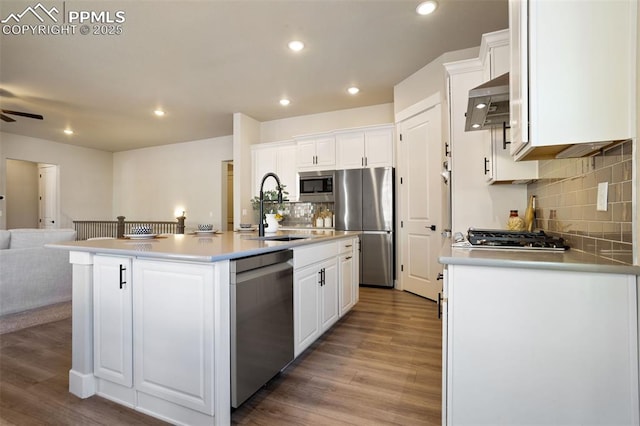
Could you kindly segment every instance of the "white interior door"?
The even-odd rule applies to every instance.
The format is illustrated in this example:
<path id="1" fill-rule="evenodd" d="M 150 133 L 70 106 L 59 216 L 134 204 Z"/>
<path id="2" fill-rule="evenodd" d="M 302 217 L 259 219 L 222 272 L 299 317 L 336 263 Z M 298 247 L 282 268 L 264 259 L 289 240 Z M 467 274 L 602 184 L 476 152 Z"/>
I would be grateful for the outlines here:
<path id="1" fill-rule="evenodd" d="M 57 207 L 58 201 L 58 187 L 57 183 L 58 169 L 56 165 L 43 164 L 39 164 L 39 215 L 39 228 L 52 229 L 58 227 Z"/>
<path id="2" fill-rule="evenodd" d="M 442 179 L 440 174 L 442 165 L 441 106 L 438 104 L 416 116 L 399 123 L 399 131 L 401 139 L 399 151 L 399 164 L 400 224 L 400 287 L 405 290 L 433 300 L 437 299 L 438 294 L 441 290 L 441 282 L 437 278 L 442 269 L 437 260 L 442 242 L 441 232 L 443 224 L 441 206 L 443 191 Z"/>

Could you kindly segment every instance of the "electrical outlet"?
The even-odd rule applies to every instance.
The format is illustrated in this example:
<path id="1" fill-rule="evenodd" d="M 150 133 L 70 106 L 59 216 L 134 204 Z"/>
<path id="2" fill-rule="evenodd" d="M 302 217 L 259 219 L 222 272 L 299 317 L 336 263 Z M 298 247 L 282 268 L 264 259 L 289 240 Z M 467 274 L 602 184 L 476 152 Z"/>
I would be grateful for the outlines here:
<path id="1" fill-rule="evenodd" d="M 597 197 L 597 211 L 607 211 L 608 207 L 608 182 L 602 182 L 598 184 Z"/>

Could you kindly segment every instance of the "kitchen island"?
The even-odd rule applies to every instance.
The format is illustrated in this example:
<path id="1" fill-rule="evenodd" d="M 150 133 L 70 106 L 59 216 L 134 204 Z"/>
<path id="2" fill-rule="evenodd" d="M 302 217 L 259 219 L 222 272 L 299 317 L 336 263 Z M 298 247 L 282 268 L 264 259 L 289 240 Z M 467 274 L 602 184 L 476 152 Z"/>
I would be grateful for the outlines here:
<path id="1" fill-rule="evenodd" d="M 258 238 L 255 232 L 208 234 L 162 235 L 147 239 L 101 239 L 53 244 L 48 246 L 70 251 L 70 261 L 73 265 L 72 367 L 69 373 L 69 391 L 82 399 L 96 394 L 137 410 L 176 424 L 210 424 L 225 425 L 230 423 L 230 260 L 291 248 L 294 253 L 294 295 L 294 329 L 304 331 L 296 341 L 296 356 L 325 330 L 316 323 L 330 327 L 344 313 L 341 296 L 346 295 L 349 309 L 357 300 L 357 277 L 352 262 L 357 250 L 357 233 L 330 231 L 281 232 L 271 236 L 285 241 Z M 319 309 L 315 317 L 309 317 L 309 295 L 320 297 L 317 280 L 299 280 L 295 274 L 313 269 L 320 260 L 323 272 L 322 291 L 333 290 L 322 302 L 333 302 L 328 311 L 337 313 L 326 322 Z M 350 259 L 341 270 L 340 258 Z M 297 304 L 300 300 L 305 304 L 303 313 Z"/>
<path id="2" fill-rule="evenodd" d="M 452 248 L 450 242 L 444 246 L 439 261 L 445 265 L 443 291 L 443 424 L 536 424 L 540 425 L 613 424 L 637 425 L 639 421 L 638 290 L 637 277 L 640 273 L 640 267 L 616 263 L 580 251 L 550 252 L 523 250 L 473 248 Z"/>

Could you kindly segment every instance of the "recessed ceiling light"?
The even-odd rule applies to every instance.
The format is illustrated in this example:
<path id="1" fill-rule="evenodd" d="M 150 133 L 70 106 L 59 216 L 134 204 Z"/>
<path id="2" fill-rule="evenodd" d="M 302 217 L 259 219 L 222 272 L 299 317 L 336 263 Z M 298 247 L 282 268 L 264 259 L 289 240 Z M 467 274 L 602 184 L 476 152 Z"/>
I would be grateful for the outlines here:
<path id="1" fill-rule="evenodd" d="M 288 106 L 290 104 L 290 100 L 288 99 L 282 99 L 279 101 L 280 105 L 284 106 Z"/>
<path id="2" fill-rule="evenodd" d="M 358 93 L 359 93 L 360 89 L 354 86 L 347 89 L 347 90 L 349 94 L 354 95 Z"/>
<path id="3" fill-rule="evenodd" d="M 473 126 L 471 127 L 475 129 L 481 127 L 479 126 L 481 125 L 476 123 L 472 125 Z"/>
<path id="4" fill-rule="evenodd" d="M 476 109 L 484 109 L 486 106 L 486 104 L 484 103 L 480 103 L 476 105 Z"/>
<path id="5" fill-rule="evenodd" d="M 64 133 L 68 135 L 72 135 L 74 133 L 73 130 L 69 129 L 65 129 L 64 132 Z"/>
<path id="6" fill-rule="evenodd" d="M 295 40 L 288 43 L 288 47 L 293 51 L 297 52 L 302 50 L 304 47 L 305 46 L 303 42 L 296 40 Z"/>
<path id="7" fill-rule="evenodd" d="M 436 10 L 438 6 L 438 3 L 434 0 L 430 0 L 421 3 L 417 6 L 416 11 L 419 15 L 426 15 L 430 14 Z"/>
<path id="8" fill-rule="evenodd" d="M 159 117 L 161 117 L 165 115 L 165 111 L 158 109 L 157 108 L 154 112 L 155 115 Z"/>

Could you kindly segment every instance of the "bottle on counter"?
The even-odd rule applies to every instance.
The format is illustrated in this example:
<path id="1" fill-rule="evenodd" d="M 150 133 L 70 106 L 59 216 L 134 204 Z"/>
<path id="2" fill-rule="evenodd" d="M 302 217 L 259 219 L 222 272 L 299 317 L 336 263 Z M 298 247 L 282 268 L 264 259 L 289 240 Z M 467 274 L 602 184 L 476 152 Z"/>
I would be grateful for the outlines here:
<path id="1" fill-rule="evenodd" d="M 326 211 L 326 212 L 323 219 L 323 226 L 326 228 L 331 228 L 333 225 L 332 218 L 333 216 L 330 211 Z"/>
<path id="2" fill-rule="evenodd" d="M 526 230 L 530 232 L 532 231 L 535 224 L 535 195 L 532 195 L 529 200 L 529 201 L 525 214 L 525 224 Z"/>
<path id="3" fill-rule="evenodd" d="M 518 215 L 518 210 L 510 210 L 510 214 L 507 223 L 507 229 L 514 231 L 521 231 L 525 230 L 525 220 Z"/>

